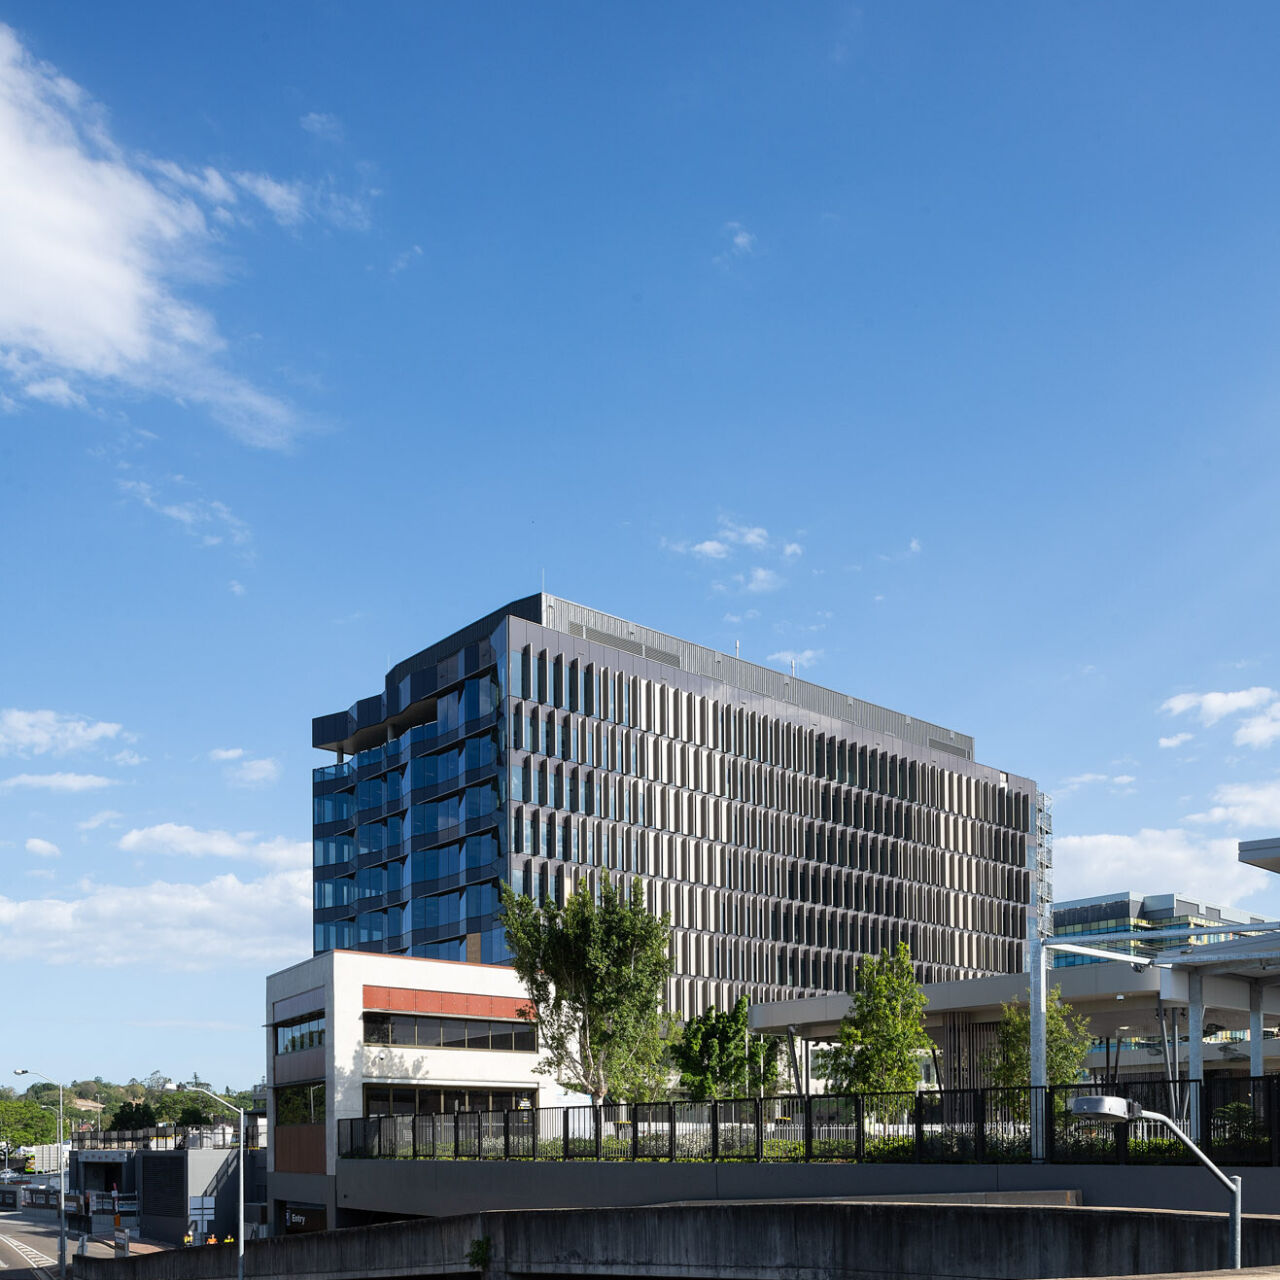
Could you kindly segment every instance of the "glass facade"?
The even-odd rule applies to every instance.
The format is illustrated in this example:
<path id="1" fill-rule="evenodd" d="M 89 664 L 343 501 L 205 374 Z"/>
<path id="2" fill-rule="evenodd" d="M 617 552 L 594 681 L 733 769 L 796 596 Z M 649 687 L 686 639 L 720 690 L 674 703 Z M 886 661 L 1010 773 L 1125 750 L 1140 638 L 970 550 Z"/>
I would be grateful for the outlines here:
<path id="1" fill-rule="evenodd" d="M 641 879 L 650 909 L 670 915 L 673 931 L 672 1008 L 687 1016 L 746 994 L 758 999 L 850 989 L 858 957 L 906 941 L 924 981 L 1021 970 L 1030 887 L 1027 856 L 1035 783 L 972 762 L 970 739 L 544 595 L 511 606 L 392 668 L 381 695 L 315 722 L 314 743 L 340 753 L 339 762 L 314 772 L 315 951 L 349 948 L 499 964 L 508 959 L 497 915 L 499 882 L 543 900 L 597 884 L 600 874 Z"/>

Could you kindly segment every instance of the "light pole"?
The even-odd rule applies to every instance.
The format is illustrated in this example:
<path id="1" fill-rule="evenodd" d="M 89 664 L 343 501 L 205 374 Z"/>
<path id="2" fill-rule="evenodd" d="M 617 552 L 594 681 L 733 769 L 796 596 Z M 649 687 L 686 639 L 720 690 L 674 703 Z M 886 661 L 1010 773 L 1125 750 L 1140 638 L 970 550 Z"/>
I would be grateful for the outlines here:
<path id="1" fill-rule="evenodd" d="M 1119 1097 L 1091 1095 L 1071 1099 L 1070 1108 L 1072 1116 L 1115 1124 L 1141 1119 L 1159 1122 L 1172 1131 L 1186 1146 L 1233 1195 L 1229 1223 L 1229 1242 L 1230 1268 L 1241 1269 L 1241 1178 L 1224 1174 L 1176 1123 L 1163 1114 L 1143 1109 L 1137 1102 Z"/>
<path id="2" fill-rule="evenodd" d="M 14 1074 L 20 1076 L 31 1074 L 35 1075 L 49 1083 L 56 1085 L 59 1091 L 58 1118 L 58 1166 L 59 1188 L 58 1206 L 59 1224 L 59 1280 L 66 1280 L 66 1217 L 65 1213 L 64 1136 L 63 1085 L 39 1072 L 28 1069 L 14 1069 Z"/>
<path id="3" fill-rule="evenodd" d="M 171 1081 L 164 1086 L 166 1091 L 196 1091 L 204 1094 L 237 1114 L 239 1119 L 238 1188 L 237 1274 L 237 1280 L 244 1280 L 245 1223 L 244 1218 L 244 1172 L 246 1155 L 245 1144 L 245 1112 L 196 1082 L 185 1084 L 176 1084 Z"/>

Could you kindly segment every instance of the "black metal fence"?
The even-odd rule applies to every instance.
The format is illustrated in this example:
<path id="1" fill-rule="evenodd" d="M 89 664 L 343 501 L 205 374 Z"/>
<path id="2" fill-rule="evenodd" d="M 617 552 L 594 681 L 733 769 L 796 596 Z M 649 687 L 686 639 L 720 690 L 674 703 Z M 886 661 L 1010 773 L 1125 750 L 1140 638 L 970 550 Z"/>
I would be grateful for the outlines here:
<path id="1" fill-rule="evenodd" d="M 229 1123 L 195 1126 L 164 1125 L 141 1129 L 75 1133 L 68 1139 L 73 1149 L 88 1150 L 140 1149 L 146 1150 L 227 1149 L 239 1146 L 239 1125 L 237 1119 Z M 245 1131 L 245 1145 L 250 1151 L 266 1146 L 266 1120 L 255 1116 L 247 1120 Z"/>
<path id="2" fill-rule="evenodd" d="M 652 1103 L 364 1117 L 337 1121 L 340 1158 L 399 1159 L 933 1163 L 1027 1163 L 1033 1160 L 1031 1110 L 1040 1106 L 1045 1117 L 1045 1160 L 1060 1163 L 1178 1164 L 1195 1162 L 1181 1141 L 1157 1120 L 1117 1124 L 1076 1120 L 1068 1109 L 1072 1097 L 1103 1093 L 1137 1100 L 1144 1109 L 1167 1115 L 1193 1136 L 1198 1122 L 1201 1144 L 1218 1163 L 1280 1165 L 1280 1076 L 1174 1083 L 1157 1080 L 1052 1087 L 1046 1090 L 993 1089 Z"/>

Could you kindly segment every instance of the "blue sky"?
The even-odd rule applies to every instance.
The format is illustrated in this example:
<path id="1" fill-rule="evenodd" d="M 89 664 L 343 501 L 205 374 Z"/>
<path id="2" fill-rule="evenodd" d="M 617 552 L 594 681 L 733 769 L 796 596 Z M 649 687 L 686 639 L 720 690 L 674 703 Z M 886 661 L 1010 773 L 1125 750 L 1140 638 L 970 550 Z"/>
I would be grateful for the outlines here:
<path id="1" fill-rule="evenodd" d="M 1063 5 L 538 6 L 41 4 L 10 0 L 0 14 L 0 506 L 6 606 L 0 649 L 0 956 L 7 964 L 3 1018 L 32 1067 L 65 1077 L 191 1074 L 244 1084 L 262 1074 L 262 975 L 309 952 L 309 719 L 376 691 L 387 664 L 541 582 L 558 593 L 745 656 L 975 735 L 981 761 L 1035 778 L 1056 797 L 1058 894 L 1184 890 L 1280 916 L 1270 877 L 1236 867 L 1234 841 L 1280 833 L 1280 670 L 1276 661 L 1278 173 L 1275 6 Z"/>

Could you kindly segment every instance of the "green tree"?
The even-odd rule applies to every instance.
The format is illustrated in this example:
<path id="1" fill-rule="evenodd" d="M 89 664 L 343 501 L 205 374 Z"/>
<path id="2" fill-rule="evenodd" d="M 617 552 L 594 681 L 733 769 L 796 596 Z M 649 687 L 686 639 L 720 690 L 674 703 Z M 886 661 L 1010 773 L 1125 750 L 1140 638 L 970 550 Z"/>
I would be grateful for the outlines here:
<path id="1" fill-rule="evenodd" d="M 157 1127 L 157 1118 L 154 1110 L 148 1102 L 124 1102 L 117 1108 L 107 1128 L 111 1130 L 131 1130 Z"/>
<path id="2" fill-rule="evenodd" d="M 688 1022 L 670 1047 L 672 1060 L 681 1073 L 680 1084 L 695 1101 L 753 1096 L 762 1092 L 772 1094 L 777 1088 L 779 1047 L 775 1038 L 749 1037 L 748 1016 L 749 1002 L 743 995 L 731 1011 L 721 1012 L 712 1007 Z"/>
<path id="3" fill-rule="evenodd" d="M 924 1029 L 925 995 L 913 972 L 908 946 L 901 941 L 894 952 L 885 951 L 880 957 L 863 956 L 859 964 L 852 1007 L 842 1021 L 839 1043 L 819 1056 L 818 1069 L 828 1079 L 831 1093 L 913 1092 L 920 1078 L 919 1052 L 932 1044 Z"/>
<path id="4" fill-rule="evenodd" d="M 0 1099 L 0 1142 L 9 1144 L 11 1148 L 52 1143 L 56 1141 L 57 1127 L 57 1113 L 45 1110 L 33 1098 L 13 1098 Z"/>
<path id="5" fill-rule="evenodd" d="M 1093 1041 L 1087 1016 L 1074 1010 L 1062 1001 L 1059 986 L 1054 986 L 1046 996 L 1046 1063 L 1048 1084 L 1069 1084 L 1079 1079 Z M 1027 1087 L 1030 1082 L 1030 1004 L 1004 1004 L 1001 1020 L 997 1027 L 995 1044 L 983 1059 L 983 1070 L 992 1085 L 998 1087 Z"/>
<path id="6" fill-rule="evenodd" d="M 665 993 L 671 970 L 668 917 L 656 918 L 645 909 L 640 879 L 635 879 L 626 898 L 603 873 L 599 883 L 599 902 L 585 885 L 562 908 L 552 901 L 543 906 L 502 886 L 502 914 L 513 963 L 529 997 L 528 1019 L 536 1023 L 545 1057 L 535 1070 L 556 1077 L 564 1088 L 589 1094 L 597 1106 L 608 1096 L 634 1100 L 649 1098 L 661 1089 L 667 1047 Z"/>

